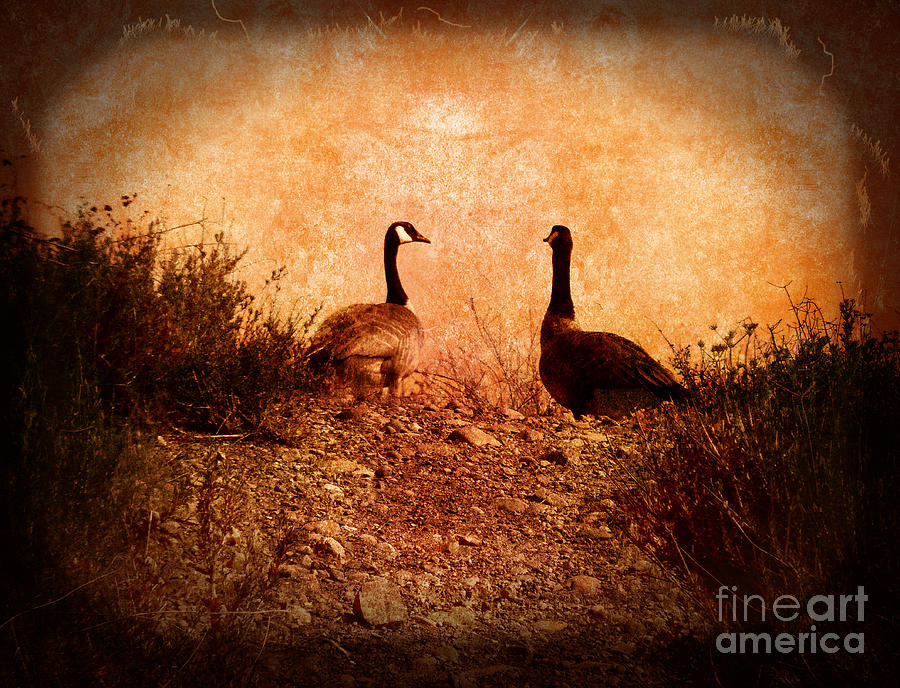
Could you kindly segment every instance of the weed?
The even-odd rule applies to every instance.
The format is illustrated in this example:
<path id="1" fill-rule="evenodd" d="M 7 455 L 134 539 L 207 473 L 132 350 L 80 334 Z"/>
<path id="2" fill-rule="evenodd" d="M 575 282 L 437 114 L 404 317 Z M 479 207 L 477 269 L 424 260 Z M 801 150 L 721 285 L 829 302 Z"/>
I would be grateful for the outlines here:
<path id="1" fill-rule="evenodd" d="M 895 331 L 873 336 L 868 315 L 851 299 L 842 300 L 837 320 L 828 320 L 813 301 L 806 299 L 792 305 L 793 321 L 782 327 L 771 327 L 761 336 L 755 323 L 745 322 L 739 332 L 715 333 L 720 340 L 711 347 L 699 341 L 699 361 L 689 348 L 676 353 L 675 364 L 693 394 L 694 404 L 683 407 L 664 406 L 655 425 L 641 423 L 643 459 L 624 467 L 630 481 L 622 483 L 622 495 L 639 543 L 670 567 L 680 569 L 697 584 L 698 596 L 714 610 L 712 591 L 720 585 L 737 586 L 741 594 L 757 594 L 770 601 L 785 593 L 804 599 L 816 594 L 855 591 L 861 584 L 888 616 L 897 598 L 896 582 L 900 564 L 895 548 L 889 545 L 900 535 L 900 524 L 895 507 L 900 481 L 898 458 L 900 444 L 900 342 Z"/>

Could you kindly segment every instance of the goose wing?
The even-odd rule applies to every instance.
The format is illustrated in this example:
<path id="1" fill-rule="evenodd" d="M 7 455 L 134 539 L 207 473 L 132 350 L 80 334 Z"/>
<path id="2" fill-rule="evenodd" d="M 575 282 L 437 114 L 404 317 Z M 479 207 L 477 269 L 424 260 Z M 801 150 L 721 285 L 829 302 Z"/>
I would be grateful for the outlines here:
<path id="1" fill-rule="evenodd" d="M 613 333 L 572 330 L 563 335 L 566 339 L 565 345 L 571 357 L 572 364 L 581 380 L 578 384 L 590 389 L 610 389 L 643 388 L 662 395 L 678 395 L 682 388 L 673 375 L 635 342 Z"/>
<path id="2" fill-rule="evenodd" d="M 377 304 L 354 304 L 332 314 L 321 324 L 310 344 L 307 355 L 313 361 L 342 360 L 355 356 L 371 358 L 393 358 L 421 345 L 422 334 L 418 319 L 412 311 L 396 304 L 381 303 Z"/>

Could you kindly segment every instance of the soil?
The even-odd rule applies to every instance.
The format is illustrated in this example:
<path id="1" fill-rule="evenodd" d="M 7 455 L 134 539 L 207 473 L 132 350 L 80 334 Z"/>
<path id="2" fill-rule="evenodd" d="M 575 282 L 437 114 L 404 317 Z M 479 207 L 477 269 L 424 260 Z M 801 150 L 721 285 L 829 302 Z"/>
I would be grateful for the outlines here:
<path id="1" fill-rule="evenodd" d="M 154 583 L 152 599 L 143 601 L 156 633 L 182 636 L 186 643 L 227 627 L 252 664 L 247 680 L 256 684 L 361 686 L 379 685 L 491 686 L 684 684 L 693 652 L 709 653 L 697 634 L 702 625 L 683 592 L 629 540 L 628 523 L 616 500 L 636 438 L 634 420 L 572 419 L 570 415 L 525 417 L 514 411 L 474 411 L 463 404 L 419 397 L 321 400 L 308 396 L 283 407 L 276 421 L 277 439 L 215 438 L 172 432 L 156 439 L 174 477 L 164 490 L 154 489 L 133 528 L 144 574 Z"/>

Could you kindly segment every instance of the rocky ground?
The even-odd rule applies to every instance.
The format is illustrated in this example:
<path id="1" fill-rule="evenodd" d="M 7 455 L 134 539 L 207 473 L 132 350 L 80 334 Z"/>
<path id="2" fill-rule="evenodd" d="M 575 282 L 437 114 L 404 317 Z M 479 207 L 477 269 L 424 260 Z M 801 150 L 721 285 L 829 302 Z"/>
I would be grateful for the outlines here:
<path id="1" fill-rule="evenodd" d="M 624 478 L 619 473 L 634 447 L 634 421 L 574 420 L 568 415 L 525 417 L 513 410 L 477 413 L 460 403 L 416 398 L 360 401 L 301 399 L 282 409 L 276 442 L 172 433 L 158 438 L 159 452 L 172 472 L 164 490 L 153 489 L 131 525 L 139 553 L 135 576 L 153 584 L 136 609 L 159 634 L 200 640 L 227 627 L 247 653 L 248 682 L 261 684 L 362 686 L 375 685 L 517 686 L 652 685 L 683 683 L 692 652 L 709 652 L 693 635 L 700 626 L 685 595 L 628 540 L 628 520 L 618 508 L 617 495 Z"/>

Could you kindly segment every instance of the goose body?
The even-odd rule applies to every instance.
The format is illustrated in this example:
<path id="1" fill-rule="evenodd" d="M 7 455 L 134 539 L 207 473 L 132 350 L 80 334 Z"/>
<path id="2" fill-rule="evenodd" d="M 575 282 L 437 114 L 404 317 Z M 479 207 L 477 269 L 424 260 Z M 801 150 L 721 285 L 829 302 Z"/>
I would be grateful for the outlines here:
<path id="1" fill-rule="evenodd" d="M 418 242 L 431 243 L 422 235 L 409 222 L 394 222 L 386 232 L 384 246 L 384 265 L 387 288 L 386 302 L 369 304 L 353 304 L 331 314 L 319 326 L 308 347 L 307 358 L 313 368 L 331 370 L 340 379 L 361 386 L 387 387 L 392 393 L 400 393 L 403 381 L 417 368 L 423 333 L 418 318 L 407 305 L 409 301 L 400 281 L 396 260 L 399 246 L 404 243 Z"/>
<path id="2" fill-rule="evenodd" d="M 539 369 L 541 380 L 553 398 L 579 418 L 584 414 L 620 416 L 638 406 L 650 405 L 666 399 L 677 400 L 684 396 L 685 390 L 668 370 L 663 367 L 635 342 L 614 333 L 582 330 L 576 322 L 569 277 L 572 243 L 570 229 L 557 224 L 546 239 L 553 251 L 553 270 L 551 300 L 542 323 Z"/>

